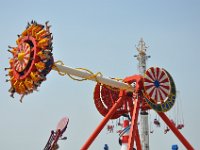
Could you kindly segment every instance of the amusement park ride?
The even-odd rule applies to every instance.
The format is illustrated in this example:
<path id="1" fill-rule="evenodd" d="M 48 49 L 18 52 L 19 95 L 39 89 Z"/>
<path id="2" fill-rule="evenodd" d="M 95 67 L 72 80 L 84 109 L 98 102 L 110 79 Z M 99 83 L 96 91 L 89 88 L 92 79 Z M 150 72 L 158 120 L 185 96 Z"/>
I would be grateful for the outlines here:
<path id="1" fill-rule="evenodd" d="M 94 91 L 94 102 L 97 109 L 104 118 L 103 119 L 82 147 L 81 150 L 87 150 L 92 143 L 108 122 L 111 119 L 116 119 L 122 116 L 125 116 L 130 119 L 125 119 L 123 123 L 123 129 L 120 134 L 121 150 L 132 150 L 134 146 L 138 150 L 149 150 L 148 110 L 154 110 L 188 150 L 194 150 L 192 146 L 181 133 L 172 121 L 166 116 L 165 112 L 169 111 L 174 105 L 176 97 L 176 89 L 175 84 L 170 74 L 165 69 L 157 67 L 152 67 L 146 70 L 146 60 L 150 57 L 146 55 L 146 48 L 144 41 L 141 39 L 137 47 L 138 55 L 135 56 L 139 62 L 139 74 L 126 77 L 121 81 L 114 79 L 103 77 L 103 75 L 99 72 L 95 74 L 87 69 L 80 68 L 74 69 L 66 66 L 60 61 L 54 61 L 52 50 L 53 50 L 52 43 L 53 38 L 47 21 L 44 25 L 39 24 L 33 20 L 19 36 L 18 34 L 18 39 L 16 40 L 17 46 L 13 47 L 9 46 L 9 50 L 13 57 L 9 60 L 10 67 L 6 69 L 10 78 L 6 81 L 10 81 L 11 87 L 9 90 L 13 98 L 15 92 L 21 96 L 20 102 L 24 96 L 36 91 L 43 81 L 45 81 L 47 75 L 51 70 L 55 70 L 61 75 L 67 75 L 75 80 L 92 80 L 97 82 Z M 138 128 L 138 119 L 140 115 L 140 125 L 141 129 Z"/>
<path id="2" fill-rule="evenodd" d="M 52 130 L 51 133 L 51 134 L 46 144 L 44 149 L 42 150 L 55 150 L 59 148 L 58 144 L 57 143 L 59 139 L 64 140 L 68 139 L 66 138 L 68 137 L 62 137 L 63 134 L 67 128 L 68 122 L 69 124 L 69 119 L 66 117 L 65 117 L 61 119 L 58 124 L 57 127 L 56 131 Z"/>

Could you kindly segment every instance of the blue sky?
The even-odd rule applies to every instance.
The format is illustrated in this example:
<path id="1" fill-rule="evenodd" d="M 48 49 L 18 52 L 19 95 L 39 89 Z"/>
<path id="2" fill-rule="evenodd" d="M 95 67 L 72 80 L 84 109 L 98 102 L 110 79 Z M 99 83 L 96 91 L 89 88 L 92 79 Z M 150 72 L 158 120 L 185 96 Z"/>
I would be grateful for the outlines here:
<path id="1" fill-rule="evenodd" d="M 140 0 L 92 0 L 57 1 L 39 0 L 30 1 L 20 0 L 0 0 L 0 18 L 1 22 L 0 29 L 0 57 L 1 66 L 0 69 L 0 92 L 1 96 L 0 113 L 1 120 L 0 127 L 0 149 L 10 150 L 14 149 L 23 150 L 34 150 L 43 148 L 47 140 L 51 130 L 55 128 L 58 121 L 64 116 L 68 116 L 70 120 L 66 133 L 68 140 L 59 142 L 61 149 L 80 149 L 102 118 L 96 109 L 92 99 L 95 83 L 90 81 L 80 82 L 74 81 L 67 77 L 61 77 L 55 71 L 51 71 L 47 77 L 47 81 L 43 83 L 38 92 L 36 92 L 24 98 L 24 102 L 21 104 L 17 95 L 13 100 L 9 95 L 8 91 L 10 84 L 5 82 L 5 73 L 4 68 L 8 66 L 8 59 L 11 55 L 7 51 L 7 45 L 16 46 L 15 41 L 20 33 L 25 29 L 27 22 L 33 19 L 40 23 L 43 23 L 48 20 L 52 26 L 51 31 L 54 37 L 53 44 L 54 49 L 53 52 L 55 60 L 62 60 L 67 66 L 88 68 L 94 72 L 100 72 L 107 77 L 117 77 L 122 78 L 138 73 L 137 66 L 137 60 L 133 57 L 137 52 L 135 47 L 142 36 L 148 46 L 148 54 L 152 56 L 148 61 L 147 67 L 156 66 L 164 68 L 173 76 L 177 88 L 180 92 L 180 98 L 182 105 L 182 112 L 184 116 L 185 128 L 181 131 L 184 135 L 196 149 L 200 148 L 198 136 L 200 133 L 198 129 L 200 125 L 200 120 L 198 116 L 198 108 L 200 104 L 198 95 L 200 82 L 199 58 L 200 54 L 199 48 L 200 38 L 200 2 L 197 0 L 174 1 L 154 0 L 150 1 Z M 164 134 L 164 123 L 161 128 L 155 128 L 154 134 L 150 134 L 150 148 L 153 150 L 169 150 L 172 144 L 178 144 L 181 150 L 185 148 L 182 145 L 172 133 Z M 118 135 L 115 133 L 111 134 L 107 134 L 105 128 L 89 149 L 96 150 L 102 149 L 106 142 L 112 150 L 120 149 L 118 142 Z M 151 120 L 154 119 L 155 113 L 151 110 Z M 167 114 L 173 116 L 173 110 Z M 108 123 L 112 124 L 112 120 Z"/>

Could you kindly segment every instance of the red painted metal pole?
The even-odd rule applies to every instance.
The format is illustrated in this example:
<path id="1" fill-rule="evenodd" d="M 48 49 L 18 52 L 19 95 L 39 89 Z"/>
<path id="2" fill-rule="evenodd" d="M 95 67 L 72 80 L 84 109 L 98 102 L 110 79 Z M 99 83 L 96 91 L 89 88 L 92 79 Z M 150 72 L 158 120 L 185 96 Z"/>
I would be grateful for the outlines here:
<path id="1" fill-rule="evenodd" d="M 136 143 L 137 150 L 142 150 L 140 138 L 139 133 L 138 127 L 136 130 L 136 136 L 135 134 L 136 138 L 135 136 L 136 141 L 135 139 Z"/>
<path id="2" fill-rule="evenodd" d="M 54 133 L 55 133 L 52 129 L 51 134 L 49 138 L 47 143 L 46 144 L 44 149 L 42 150 L 49 150 L 51 146 L 52 142 L 53 144 L 54 137 Z"/>
<path id="3" fill-rule="evenodd" d="M 132 150 L 134 145 L 134 139 L 136 134 L 137 126 L 138 117 L 139 109 L 139 100 L 137 99 L 135 99 L 133 112 L 131 124 L 131 126 L 128 142 L 128 150 Z"/>
<path id="4" fill-rule="evenodd" d="M 168 126 L 173 132 L 182 143 L 186 148 L 188 150 L 194 150 L 194 148 L 192 146 L 181 133 L 180 131 L 179 133 L 179 131 L 176 127 L 163 112 L 158 112 L 159 115 Z"/>
<path id="5" fill-rule="evenodd" d="M 86 142 L 81 149 L 82 150 L 87 150 L 91 144 L 97 136 L 101 131 L 112 116 L 115 112 L 117 108 L 118 108 L 121 103 L 122 105 L 123 97 L 120 97 L 112 107 L 104 118 L 93 133 L 92 134 Z"/>
<path id="6" fill-rule="evenodd" d="M 53 143 L 50 149 L 51 150 L 53 150 L 57 144 L 58 141 L 60 136 L 61 136 L 61 130 L 60 129 L 56 131 L 56 135 L 55 135 Z"/>

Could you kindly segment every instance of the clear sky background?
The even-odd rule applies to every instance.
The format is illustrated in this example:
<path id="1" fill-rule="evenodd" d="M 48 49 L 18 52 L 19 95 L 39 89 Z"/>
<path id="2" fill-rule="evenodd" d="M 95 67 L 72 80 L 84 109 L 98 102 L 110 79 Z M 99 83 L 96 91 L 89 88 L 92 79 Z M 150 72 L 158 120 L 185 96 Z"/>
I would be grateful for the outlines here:
<path id="1" fill-rule="evenodd" d="M 51 130 L 56 128 L 57 123 L 63 116 L 68 116 L 70 120 L 68 128 L 65 134 L 68 138 L 66 141 L 59 141 L 60 150 L 79 150 L 84 143 L 103 117 L 98 113 L 93 102 L 93 92 L 95 83 L 90 81 L 80 82 L 74 81 L 67 77 L 59 76 L 57 72 L 51 71 L 47 77 L 47 81 L 42 84 L 39 91 L 25 97 L 22 105 L 19 101 L 19 96 L 16 95 L 14 99 L 9 96 L 8 90 L 10 85 L 4 81 L 6 80 L 4 68 L 8 66 L 8 58 L 12 56 L 7 52 L 8 45 L 16 46 L 17 33 L 19 34 L 25 29 L 27 22 L 33 19 L 40 23 L 43 23 L 48 20 L 52 26 L 51 30 L 54 36 L 53 45 L 54 49 L 53 52 L 55 60 L 62 60 L 67 66 L 88 68 L 94 72 L 100 72 L 107 77 L 117 77 L 122 78 L 138 73 L 137 66 L 137 61 L 134 57 L 137 52 L 135 47 L 142 36 L 148 47 L 148 53 L 151 57 L 148 62 L 147 68 L 153 66 L 157 66 L 165 68 L 173 76 L 177 88 L 180 92 L 179 100 L 181 101 L 184 118 L 185 128 L 181 131 L 184 135 L 196 149 L 200 149 L 199 130 L 200 124 L 199 109 L 200 103 L 199 99 L 200 71 L 200 64 L 199 60 L 200 54 L 199 48 L 200 42 L 200 1 L 196 0 L 178 0 L 174 1 L 154 0 L 149 1 L 143 0 L 69 0 L 64 1 L 58 0 L 36 0 L 32 1 L 18 0 L 0 0 L 0 77 L 0 94 L 1 98 L 0 109 L 0 150 L 39 150 L 44 147 L 48 139 Z M 178 144 L 181 150 L 185 149 L 172 132 L 164 134 L 164 126 L 163 122 L 161 128 L 154 128 L 154 133 L 150 135 L 150 150 L 170 150 L 172 144 Z M 119 150 L 118 137 L 115 127 L 115 132 L 109 135 L 105 129 L 102 132 L 91 146 L 91 150 L 102 150 L 106 142 L 112 150 Z M 155 118 L 155 113 L 151 110 L 151 120 Z M 173 110 L 167 114 L 173 116 Z M 111 120 L 108 124 L 112 124 Z"/>

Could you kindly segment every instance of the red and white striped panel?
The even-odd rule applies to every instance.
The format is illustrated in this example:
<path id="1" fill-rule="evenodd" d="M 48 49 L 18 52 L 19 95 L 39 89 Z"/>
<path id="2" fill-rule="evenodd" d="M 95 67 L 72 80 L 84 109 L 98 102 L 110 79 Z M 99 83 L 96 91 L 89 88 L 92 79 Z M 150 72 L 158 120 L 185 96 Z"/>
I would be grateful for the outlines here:
<path id="1" fill-rule="evenodd" d="M 18 58 L 15 58 L 15 60 L 16 60 L 14 65 L 17 72 L 22 72 L 26 67 L 27 66 L 30 59 L 30 46 L 29 44 L 24 42 L 24 44 L 23 42 L 20 46 L 19 44 L 18 54 L 21 53 L 25 53 L 25 54 L 22 60 L 18 60 Z M 18 57 L 18 55 L 15 56 Z"/>
<path id="2" fill-rule="evenodd" d="M 170 94 L 171 90 L 171 87 L 169 78 L 167 74 L 163 69 L 156 67 L 151 67 L 145 72 L 144 79 L 144 85 L 145 93 L 153 100 L 157 103 L 163 103 Z"/>

